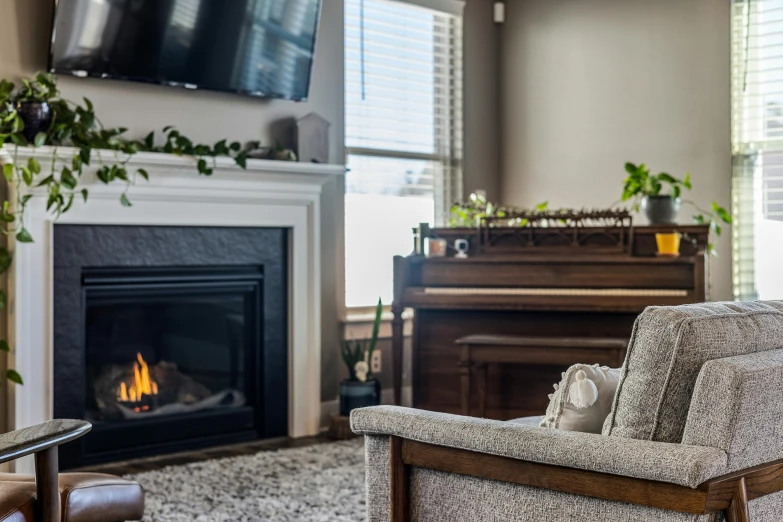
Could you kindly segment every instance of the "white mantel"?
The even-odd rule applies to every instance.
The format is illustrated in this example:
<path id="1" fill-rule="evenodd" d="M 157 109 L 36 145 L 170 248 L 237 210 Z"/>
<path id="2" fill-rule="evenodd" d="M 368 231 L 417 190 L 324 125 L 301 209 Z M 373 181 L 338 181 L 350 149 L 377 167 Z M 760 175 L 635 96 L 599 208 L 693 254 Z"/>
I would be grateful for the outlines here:
<path id="1" fill-rule="evenodd" d="M 79 224 L 256 227 L 281 227 L 290 229 L 289 293 L 289 436 L 296 437 L 317 434 L 320 426 L 321 335 L 320 200 L 322 185 L 331 176 L 345 174 L 344 166 L 260 160 L 249 160 L 246 170 L 239 169 L 230 158 L 218 158 L 214 174 L 208 177 L 199 175 L 193 158 L 157 153 L 137 153 L 127 165 L 129 173 L 141 167 L 149 172 L 149 183 L 140 178 L 128 194 L 134 206 L 127 208 L 118 203 L 125 184 L 116 182 L 108 186 L 97 180 L 93 170 L 87 169 L 80 184 L 91 191 L 86 205 L 78 198 L 72 209 L 60 218 L 58 223 Z M 15 255 L 9 275 L 8 341 L 15 350 L 9 361 L 25 378 L 25 386 L 11 386 L 8 405 L 9 429 L 16 429 L 52 419 L 53 285 L 53 218 L 45 210 L 46 196 L 30 199 L 24 224 L 36 241 L 31 244 L 15 244 L 11 237 L 9 248 Z M 53 148 L 19 148 L 17 161 L 25 162 L 34 155 L 43 167 L 42 177 L 48 175 Z M 69 163 L 75 149 L 59 148 L 58 156 Z M 13 161 L 9 150 L 0 149 L 0 164 Z M 114 153 L 101 151 L 107 161 Z"/>

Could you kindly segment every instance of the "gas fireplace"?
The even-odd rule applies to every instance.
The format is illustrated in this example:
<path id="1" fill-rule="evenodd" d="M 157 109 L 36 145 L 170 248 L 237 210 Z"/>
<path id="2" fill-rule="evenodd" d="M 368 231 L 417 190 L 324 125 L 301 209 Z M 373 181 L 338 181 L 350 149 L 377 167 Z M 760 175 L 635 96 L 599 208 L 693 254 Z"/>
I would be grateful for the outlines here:
<path id="1" fill-rule="evenodd" d="M 147 266 L 79 266 L 78 311 L 63 305 L 75 288 L 67 283 L 55 289 L 55 328 L 66 323 L 66 317 L 81 324 L 81 343 L 63 339 L 64 331 L 55 336 L 55 417 L 81 417 L 93 423 L 93 430 L 79 446 L 68 447 L 61 452 L 63 467 L 68 467 L 286 434 L 287 410 L 284 289 L 279 260 L 274 263 L 243 265 Z M 131 228 L 145 237 L 144 227 L 115 227 L 117 233 L 128 234 Z M 66 359 L 68 352 L 80 347 L 79 357 Z M 283 241 L 278 254 L 284 255 Z M 73 269 L 63 271 L 76 276 Z"/>

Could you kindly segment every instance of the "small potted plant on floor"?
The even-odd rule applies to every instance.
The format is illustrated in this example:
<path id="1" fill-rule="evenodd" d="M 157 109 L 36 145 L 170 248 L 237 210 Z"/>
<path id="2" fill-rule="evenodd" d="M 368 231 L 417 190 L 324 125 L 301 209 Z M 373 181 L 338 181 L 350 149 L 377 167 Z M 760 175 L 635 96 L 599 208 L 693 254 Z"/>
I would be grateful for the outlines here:
<path id="1" fill-rule="evenodd" d="M 349 378 L 340 382 L 340 416 L 348 416 L 354 408 L 380 405 L 381 383 L 372 375 L 371 368 L 372 357 L 377 342 L 383 308 L 380 298 L 375 311 L 372 335 L 370 339 L 355 340 L 351 341 L 346 340 L 341 343 L 341 354 L 349 372 Z"/>

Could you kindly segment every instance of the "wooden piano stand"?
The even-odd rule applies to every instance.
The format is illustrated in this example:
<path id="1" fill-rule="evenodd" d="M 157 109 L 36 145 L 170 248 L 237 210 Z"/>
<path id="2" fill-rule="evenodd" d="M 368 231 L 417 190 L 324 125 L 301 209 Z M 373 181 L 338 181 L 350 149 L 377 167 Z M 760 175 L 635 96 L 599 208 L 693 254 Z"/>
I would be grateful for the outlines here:
<path id="1" fill-rule="evenodd" d="M 461 413 L 469 417 L 474 374 L 477 378 L 478 417 L 484 417 L 486 413 L 487 364 L 500 364 L 569 366 L 568 361 L 578 360 L 588 364 L 598 364 L 613 367 L 620 367 L 623 362 L 628 339 L 612 338 L 546 337 L 528 337 L 485 335 L 472 335 L 458 339 L 455 343 L 461 347 L 460 352 L 459 365 L 461 381 Z"/>

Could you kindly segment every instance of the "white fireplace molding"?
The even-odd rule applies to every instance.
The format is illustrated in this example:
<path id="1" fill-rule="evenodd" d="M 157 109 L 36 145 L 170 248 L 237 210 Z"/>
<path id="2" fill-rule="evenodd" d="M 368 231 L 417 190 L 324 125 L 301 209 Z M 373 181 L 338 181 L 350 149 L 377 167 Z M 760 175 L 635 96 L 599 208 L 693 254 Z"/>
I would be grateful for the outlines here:
<path id="1" fill-rule="evenodd" d="M 80 185 L 90 190 L 87 205 L 78 197 L 72 209 L 60 218 L 58 223 L 79 224 L 253 227 L 280 227 L 289 229 L 289 435 L 295 437 L 317 434 L 320 426 L 321 326 L 320 197 L 323 183 L 331 176 L 345 174 L 344 166 L 258 160 L 249 160 L 246 171 L 238 168 L 230 158 L 217 158 L 213 176 L 199 176 L 194 158 L 155 153 L 137 153 L 126 166 L 130 174 L 140 167 L 148 171 L 150 178 L 148 183 L 140 177 L 128 194 L 133 207 L 121 207 L 119 200 L 125 184 L 117 182 L 107 186 L 96 179 L 94 168 L 98 162 L 94 151 L 92 168 L 86 169 Z M 24 386 L 10 386 L 8 410 L 10 429 L 16 429 L 49 420 L 53 416 L 52 384 L 53 320 L 53 217 L 46 212 L 46 196 L 30 199 L 24 223 L 36 242 L 17 246 L 9 237 L 9 249 L 14 252 L 14 261 L 9 274 L 8 339 L 14 351 L 9 361 L 25 379 Z M 19 148 L 16 161 L 25 163 L 33 156 L 38 159 L 46 176 L 55 149 L 43 147 L 37 149 Z M 75 149 L 59 148 L 56 155 L 70 164 Z M 13 149 L 0 149 L 0 163 L 13 162 Z M 114 157 L 112 152 L 101 151 L 104 160 Z"/>

